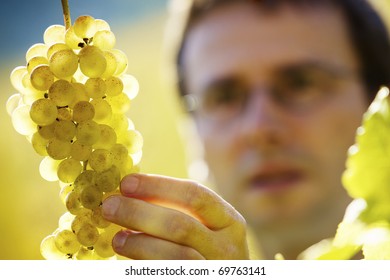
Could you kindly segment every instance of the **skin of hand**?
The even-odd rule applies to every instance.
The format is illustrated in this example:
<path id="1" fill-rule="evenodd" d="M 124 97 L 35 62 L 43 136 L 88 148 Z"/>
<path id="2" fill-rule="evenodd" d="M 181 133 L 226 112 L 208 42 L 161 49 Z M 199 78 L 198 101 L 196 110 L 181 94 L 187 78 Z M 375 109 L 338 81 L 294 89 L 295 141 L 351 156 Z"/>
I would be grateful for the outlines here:
<path id="1" fill-rule="evenodd" d="M 180 179 L 154 175 L 132 174 L 123 178 L 120 188 L 122 195 L 114 195 L 107 198 L 103 203 L 103 216 L 109 221 L 129 229 L 118 232 L 113 239 L 113 248 L 120 255 L 133 259 L 155 260 L 160 259 L 249 259 L 249 255 L 246 237 L 246 223 L 244 219 L 232 206 L 211 190 L 194 181 Z"/>

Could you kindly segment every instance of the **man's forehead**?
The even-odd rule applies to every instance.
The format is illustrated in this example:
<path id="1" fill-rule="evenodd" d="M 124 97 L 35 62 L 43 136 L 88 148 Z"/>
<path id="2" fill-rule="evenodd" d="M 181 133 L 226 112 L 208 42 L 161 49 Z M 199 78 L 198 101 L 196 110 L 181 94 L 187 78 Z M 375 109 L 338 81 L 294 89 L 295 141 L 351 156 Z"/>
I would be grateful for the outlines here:
<path id="1" fill-rule="evenodd" d="M 301 60 L 316 60 L 324 54 L 326 59 L 333 59 L 337 65 L 338 56 L 349 56 L 352 50 L 344 21 L 340 13 L 328 9 L 324 10 L 315 9 L 315 11 L 299 11 L 288 6 L 278 12 L 271 15 L 262 15 L 245 5 L 238 5 L 222 8 L 211 13 L 201 21 L 188 33 L 186 49 L 184 53 L 184 65 L 189 78 L 193 73 L 191 68 L 208 69 L 204 73 L 205 78 L 212 73 L 219 73 L 228 72 L 232 69 L 253 65 L 251 71 L 257 67 L 261 68 L 286 63 L 294 63 Z M 337 51 L 343 51 L 343 54 L 337 55 Z M 343 45 L 340 50 L 339 44 Z"/>

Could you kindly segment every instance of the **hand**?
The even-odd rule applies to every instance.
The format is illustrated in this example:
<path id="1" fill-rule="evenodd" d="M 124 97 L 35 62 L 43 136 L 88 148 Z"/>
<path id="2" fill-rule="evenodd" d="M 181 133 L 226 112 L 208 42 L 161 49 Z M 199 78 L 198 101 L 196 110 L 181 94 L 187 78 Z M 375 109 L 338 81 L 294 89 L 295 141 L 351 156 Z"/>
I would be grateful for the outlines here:
<path id="1" fill-rule="evenodd" d="M 153 175 L 134 174 L 124 177 L 121 183 L 121 195 L 115 195 L 108 198 L 103 202 L 103 214 L 106 219 L 128 229 L 118 232 L 113 239 L 113 248 L 119 254 L 134 259 L 249 259 L 246 237 L 246 226 L 244 218 L 230 205 L 213 191 L 193 181 Z"/>

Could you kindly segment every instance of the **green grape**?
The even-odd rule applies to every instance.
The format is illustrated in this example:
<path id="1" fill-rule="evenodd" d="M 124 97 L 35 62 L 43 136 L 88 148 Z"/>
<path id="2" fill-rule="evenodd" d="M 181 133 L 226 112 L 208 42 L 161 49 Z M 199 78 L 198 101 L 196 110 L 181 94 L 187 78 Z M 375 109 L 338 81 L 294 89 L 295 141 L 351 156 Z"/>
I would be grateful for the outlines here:
<path id="1" fill-rule="evenodd" d="M 137 151 L 139 152 L 133 153 L 130 155 L 132 159 L 133 163 L 134 166 L 139 164 L 142 158 L 143 153 L 142 150 Z"/>
<path id="2" fill-rule="evenodd" d="M 61 50 L 72 50 L 67 44 L 63 43 L 54 43 L 48 48 L 46 56 L 50 61 L 51 56 L 55 53 Z"/>
<path id="3" fill-rule="evenodd" d="M 79 141 L 76 141 L 72 143 L 72 145 L 70 154 L 71 158 L 72 158 L 79 161 L 87 161 L 92 151 L 92 146 L 88 145 L 81 144 Z"/>
<path id="4" fill-rule="evenodd" d="M 46 148 L 48 155 L 52 158 L 56 160 L 61 160 L 66 158 L 70 156 L 71 148 L 71 142 L 69 141 L 63 141 L 59 139 L 55 138 L 53 138 L 49 140 Z"/>
<path id="5" fill-rule="evenodd" d="M 88 101 L 80 101 L 76 103 L 73 108 L 73 120 L 76 122 L 80 123 L 86 121 L 92 120 L 94 117 L 95 113 L 95 109 L 93 105 Z"/>
<path id="6" fill-rule="evenodd" d="M 113 239 L 112 235 L 108 232 L 104 232 L 100 234 L 99 238 L 95 244 L 94 245 L 94 249 L 95 251 L 100 257 L 107 258 L 111 257 L 115 255 L 115 253 L 112 247 L 112 239 Z"/>
<path id="7" fill-rule="evenodd" d="M 123 144 L 117 143 L 111 148 L 111 150 L 110 151 L 113 162 L 113 164 L 120 167 L 121 166 L 125 164 L 129 154 L 127 149 Z"/>
<path id="8" fill-rule="evenodd" d="M 112 239 L 121 229 L 121 227 L 113 223 L 112 222 L 109 226 L 103 229 L 102 233 L 108 234 L 109 238 Z"/>
<path id="9" fill-rule="evenodd" d="M 88 145 L 92 145 L 98 141 L 100 137 L 100 132 L 98 124 L 95 121 L 91 120 L 86 120 L 88 121 L 83 121 L 78 124 L 76 132 L 76 137 L 78 141 L 82 144 Z"/>
<path id="10" fill-rule="evenodd" d="M 84 187 L 80 192 L 80 201 L 83 207 L 87 208 L 88 209 L 93 209 L 98 207 L 102 203 L 102 199 L 103 193 L 94 187 L 88 186 L 89 187 Z"/>
<path id="11" fill-rule="evenodd" d="M 76 91 L 75 93 L 75 89 L 71 83 L 65 80 L 60 79 L 54 82 L 49 89 L 48 94 L 49 98 L 55 102 L 56 106 L 67 106 L 72 102 L 75 97 Z"/>
<path id="12" fill-rule="evenodd" d="M 124 93 L 120 93 L 119 95 L 113 96 L 107 96 L 106 100 L 111 106 L 113 114 L 114 113 L 121 114 L 125 114 L 130 108 L 131 102 L 129 97 Z"/>
<path id="13" fill-rule="evenodd" d="M 43 91 L 38 90 L 34 88 L 34 87 L 31 83 L 30 77 L 29 76 L 27 72 L 23 77 L 22 80 L 23 89 L 20 93 L 22 94 L 22 100 L 24 104 L 30 105 L 36 100 L 41 98 L 45 96 Z"/>
<path id="14" fill-rule="evenodd" d="M 123 91 L 130 99 L 130 100 L 134 99 L 137 95 L 139 91 L 139 84 L 137 80 L 134 76 L 128 74 L 124 74 L 120 76 L 123 83 Z"/>
<path id="15" fill-rule="evenodd" d="M 122 144 L 117 143 L 111 150 L 111 156 L 113 160 L 113 164 L 119 168 L 122 176 L 126 175 L 132 172 L 133 166 L 134 165 L 133 160 L 131 156 L 129 156 L 127 148 Z"/>
<path id="16" fill-rule="evenodd" d="M 28 73 L 27 68 L 26 66 L 19 66 L 15 68 L 14 68 L 10 75 L 10 80 L 12 85 L 16 90 L 20 92 L 23 91 L 24 87 L 22 83 L 22 77 L 26 74 Z"/>
<path id="17" fill-rule="evenodd" d="M 43 36 L 44 42 L 45 44 L 50 46 L 51 45 L 58 43 L 63 43 L 65 38 L 65 27 L 61 25 L 50 25 L 45 31 Z"/>
<path id="18" fill-rule="evenodd" d="M 49 63 L 50 69 L 55 76 L 62 79 L 70 77 L 75 73 L 78 68 L 78 56 L 70 49 L 64 49 L 58 51 L 54 53 L 50 56 L 50 61 Z"/>
<path id="19" fill-rule="evenodd" d="M 58 229 L 61 230 L 71 230 L 71 224 L 75 217 L 74 215 L 69 212 L 66 212 L 60 216 L 58 223 Z M 70 185 L 66 185 L 63 187 L 73 187 Z"/>
<path id="20" fill-rule="evenodd" d="M 74 31 L 77 36 L 81 38 L 90 38 L 95 34 L 96 30 L 95 24 L 95 20 L 92 16 L 86 15 L 82 15 L 84 16 L 79 16 L 75 21 L 73 27 L 74 27 Z"/>
<path id="21" fill-rule="evenodd" d="M 102 215 L 102 211 L 101 207 L 99 207 L 92 210 L 90 218 L 91 223 L 98 228 L 104 228 L 108 227 L 111 223 L 109 221 L 105 220 L 103 216 Z"/>
<path id="22" fill-rule="evenodd" d="M 139 172 L 139 171 L 136 164 L 140 163 L 138 162 L 134 162 L 133 157 L 129 155 L 126 158 L 125 162 L 120 166 L 120 169 L 122 176 L 133 173 L 135 173 Z"/>
<path id="23" fill-rule="evenodd" d="M 76 235 L 79 242 L 84 246 L 92 246 L 95 244 L 99 237 L 99 233 L 98 229 L 94 226 L 90 224 L 84 224 L 78 231 Z"/>
<path id="24" fill-rule="evenodd" d="M 22 87 L 23 87 L 21 91 L 22 94 L 30 94 L 33 92 L 42 92 L 42 91 L 35 89 L 31 82 L 31 74 L 32 73 L 28 72 L 28 68 L 27 71 L 27 72 L 23 74 L 23 75 L 21 78 Z M 29 61 L 34 60 L 34 58 L 42 58 L 40 57 L 34 57 Z M 38 64 L 37 66 L 39 66 Z"/>
<path id="25" fill-rule="evenodd" d="M 62 187 L 61 188 L 59 195 L 60 197 L 61 202 L 65 205 L 66 197 L 70 192 L 74 190 L 74 188 L 73 184 L 68 184 Z M 66 213 L 68 213 L 67 211 Z"/>
<path id="26" fill-rule="evenodd" d="M 40 251 L 43 257 L 46 259 L 61 260 L 65 260 L 70 258 L 67 254 L 61 252 L 57 247 L 55 243 L 55 236 L 53 235 L 49 235 L 43 239 L 40 245 Z"/>
<path id="27" fill-rule="evenodd" d="M 72 231 L 64 229 L 66 230 L 61 230 L 55 235 L 54 240 L 55 244 L 59 251 L 66 254 L 71 255 L 75 253 L 79 250 L 80 246 L 80 244 L 77 239 L 76 235 L 72 232 Z"/>
<path id="28" fill-rule="evenodd" d="M 68 120 L 59 120 L 61 121 L 57 121 L 55 126 L 54 133 L 55 137 L 60 140 L 67 142 L 70 142 L 74 137 L 76 133 L 76 126 L 72 121 Z"/>
<path id="29" fill-rule="evenodd" d="M 34 149 L 37 153 L 38 154 L 42 156 L 47 156 L 48 154 L 46 150 L 47 142 L 48 144 L 48 139 L 46 139 L 40 135 L 38 131 L 34 133 L 31 139 L 31 143 Z"/>
<path id="30" fill-rule="evenodd" d="M 110 126 L 116 131 L 117 135 L 120 134 L 128 129 L 129 123 L 129 121 L 127 117 L 123 114 L 113 113 L 110 120 L 108 124 Z"/>
<path id="31" fill-rule="evenodd" d="M 127 118 L 128 122 L 128 126 L 127 129 L 130 130 L 135 130 L 135 126 L 133 121 L 131 119 Z"/>
<path id="32" fill-rule="evenodd" d="M 114 165 L 113 164 L 110 168 L 104 171 L 100 172 L 97 173 L 96 180 L 96 188 L 101 191 L 104 192 L 110 192 L 115 190 L 119 185 L 121 179 L 120 172 L 119 168 Z"/>
<path id="33" fill-rule="evenodd" d="M 100 49 L 94 46 L 86 46 L 80 51 L 79 56 L 79 67 L 83 74 L 91 78 L 97 78 L 99 77 L 105 72 L 107 64 L 104 54 Z"/>
<path id="34" fill-rule="evenodd" d="M 11 116 L 12 122 L 14 128 L 19 134 L 24 135 L 30 135 L 34 133 L 36 128 L 36 124 L 30 119 L 30 111 L 31 107 L 28 105 L 20 105 L 15 109 L 14 109 Z"/>
<path id="35" fill-rule="evenodd" d="M 128 61 L 127 57 L 124 52 L 118 49 L 113 49 L 108 51 L 115 55 L 115 57 L 117 62 L 117 68 L 115 74 L 117 76 L 118 76 L 124 73 L 127 69 L 128 65 Z"/>
<path id="36" fill-rule="evenodd" d="M 54 131 L 57 123 L 55 122 L 54 122 L 50 124 L 45 126 L 38 126 L 38 132 L 43 138 L 47 139 L 51 139 L 55 137 Z"/>
<path id="37" fill-rule="evenodd" d="M 65 200 L 65 205 L 67 209 L 71 214 L 76 215 L 77 215 L 83 211 L 82 205 L 80 199 L 80 192 L 74 190 L 70 192 L 69 192 L 66 197 Z"/>
<path id="38" fill-rule="evenodd" d="M 75 32 L 74 28 L 73 24 L 71 27 L 66 30 L 65 35 L 65 43 L 71 48 L 75 50 L 80 48 L 79 44 L 84 42 L 83 41 L 82 38 L 78 37 Z"/>
<path id="39" fill-rule="evenodd" d="M 101 74 L 101 78 L 107 78 L 112 76 L 116 73 L 118 64 L 116 56 L 112 52 L 108 51 L 103 51 L 103 54 L 106 60 L 106 64 L 107 63 L 105 71 Z"/>
<path id="40" fill-rule="evenodd" d="M 69 104 L 69 108 L 71 108 L 73 109 L 76 104 L 81 101 L 89 101 L 90 98 L 89 98 L 84 84 L 77 82 L 73 82 L 72 84 L 75 90 L 75 97 L 73 101 Z"/>
<path id="41" fill-rule="evenodd" d="M 44 91 L 47 91 L 50 87 L 54 81 L 54 75 L 51 71 L 48 65 L 40 65 L 36 67 L 35 67 L 31 73 L 31 83 L 34 87 L 36 89 Z"/>
<path id="42" fill-rule="evenodd" d="M 37 92 L 32 92 L 28 94 L 24 93 L 22 96 L 22 102 L 23 104 L 31 106 L 35 101 L 41 98 L 45 95 Z"/>
<path id="43" fill-rule="evenodd" d="M 26 58 L 26 61 L 28 61 L 32 58 L 36 56 L 45 56 L 48 48 L 46 44 L 40 43 L 38 43 L 33 45 L 27 50 L 25 58 Z"/>
<path id="44" fill-rule="evenodd" d="M 38 99 L 40 99 L 45 96 L 44 92 L 42 91 L 37 90 L 33 87 L 29 78 L 25 79 L 26 76 L 29 76 L 27 75 L 24 76 L 22 82 L 24 86 L 24 88 L 22 92 L 22 103 L 26 104 L 27 105 L 31 105 Z"/>
<path id="45" fill-rule="evenodd" d="M 82 167 L 81 162 L 72 158 L 69 158 L 64 160 L 59 164 L 58 168 L 57 173 L 59 180 L 65 183 L 71 183 L 75 181 L 75 180 L 79 175 L 82 171 Z"/>
<path id="46" fill-rule="evenodd" d="M 6 106 L 7 113 L 11 116 L 12 116 L 13 111 L 18 107 L 21 101 L 21 95 L 20 93 L 16 93 L 12 95 L 7 99 Z"/>
<path id="47" fill-rule="evenodd" d="M 100 137 L 98 141 L 93 145 L 93 148 L 98 149 L 106 149 L 108 150 L 112 148 L 115 144 L 117 140 L 117 136 L 115 130 L 111 127 L 108 125 L 103 124 L 99 124 L 100 133 Z"/>
<path id="48" fill-rule="evenodd" d="M 58 114 L 56 105 L 53 100 L 43 98 L 37 100 L 31 105 L 30 114 L 31 119 L 37 124 L 42 126 L 49 125 L 55 121 L 57 117 Z"/>
<path id="49" fill-rule="evenodd" d="M 93 120 L 97 122 L 98 123 L 108 123 L 111 118 L 112 114 L 112 112 L 111 105 L 104 99 L 93 99 L 91 102 L 95 110 L 95 114 Z"/>
<path id="50" fill-rule="evenodd" d="M 71 224 L 71 230 L 75 233 L 77 234 L 81 227 L 85 225 L 86 224 L 90 224 L 91 222 L 91 210 L 87 209 L 82 209 L 85 211 L 81 211 L 78 215 L 77 214 L 74 218 Z"/>
<path id="51" fill-rule="evenodd" d="M 58 108 L 58 114 L 57 119 L 60 121 L 71 121 L 72 119 L 72 114 L 70 110 L 66 107 L 60 107 L 62 108 Z"/>
<path id="52" fill-rule="evenodd" d="M 82 246 L 79 250 L 74 256 L 75 259 L 78 260 L 92 260 L 96 259 L 96 257 L 94 253 L 94 250 L 87 247 Z"/>
<path id="53" fill-rule="evenodd" d="M 107 30 L 111 30 L 110 26 L 109 25 L 105 20 L 101 19 L 95 19 L 94 22 L 95 27 L 96 31 Z"/>
<path id="54" fill-rule="evenodd" d="M 109 30 L 101 30 L 97 32 L 96 32 L 93 38 L 93 44 L 103 50 L 106 50 L 113 49 L 116 43 L 116 39 L 114 33 Z"/>
<path id="55" fill-rule="evenodd" d="M 107 87 L 106 92 L 107 96 L 115 96 L 121 94 L 124 88 L 124 85 L 121 79 L 117 77 L 113 76 L 109 77 L 105 80 L 105 82 Z"/>
<path id="56" fill-rule="evenodd" d="M 31 73 L 34 68 L 40 65 L 48 65 L 49 63 L 48 59 L 46 57 L 40 56 L 36 56 L 32 58 L 27 62 L 27 69 L 28 73 Z"/>
<path id="57" fill-rule="evenodd" d="M 57 171 L 58 166 L 60 162 L 60 161 L 50 158 L 52 157 L 47 156 L 43 158 L 39 166 L 39 170 L 41 177 L 48 181 L 53 182 L 51 181 L 56 181 L 58 180 Z"/>
<path id="58" fill-rule="evenodd" d="M 138 152 L 142 149 L 143 143 L 143 138 L 140 132 L 136 130 L 129 130 L 124 133 L 125 134 L 118 135 L 118 142 L 124 145 L 128 150 L 129 154 L 134 154 Z"/>
<path id="59" fill-rule="evenodd" d="M 95 149 L 91 154 L 91 155 L 89 159 L 89 164 L 93 170 L 94 169 L 97 172 L 101 172 L 109 169 L 112 165 L 112 159 L 111 154 L 108 150 L 102 149 Z"/>
<path id="60" fill-rule="evenodd" d="M 105 81 L 101 78 L 89 78 L 86 82 L 85 84 L 85 88 L 87 93 L 90 98 L 102 98 L 106 93 L 106 85 Z"/>
<path id="61" fill-rule="evenodd" d="M 76 178 L 74 184 L 76 189 L 81 191 L 83 189 L 87 187 L 91 187 L 93 188 L 95 186 L 96 178 L 97 173 L 95 171 L 91 170 L 85 170 Z"/>

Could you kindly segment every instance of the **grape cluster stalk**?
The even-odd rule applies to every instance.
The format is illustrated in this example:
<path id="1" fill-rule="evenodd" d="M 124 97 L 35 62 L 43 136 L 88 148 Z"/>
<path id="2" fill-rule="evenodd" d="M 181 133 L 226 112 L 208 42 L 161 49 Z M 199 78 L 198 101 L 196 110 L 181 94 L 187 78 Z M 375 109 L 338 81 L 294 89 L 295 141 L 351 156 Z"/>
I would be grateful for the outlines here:
<path id="1" fill-rule="evenodd" d="M 111 259 L 116 257 L 111 244 L 113 236 L 120 230 L 119 226 L 110 223 L 103 218 L 101 212 L 102 201 L 107 197 L 119 192 L 120 179 L 127 174 L 138 172 L 142 155 L 143 137 L 126 115 L 133 99 L 138 94 L 139 86 L 136 78 L 127 73 L 128 60 L 124 52 L 115 48 L 116 39 L 107 22 L 88 15 L 84 15 L 77 18 L 72 26 L 50 25 L 43 34 L 43 42 L 32 45 L 26 53 L 26 65 L 15 67 L 10 76 L 11 83 L 17 92 L 8 99 L 6 106 L 15 130 L 26 137 L 36 152 L 43 157 L 39 167 L 40 175 L 48 181 L 59 181 L 60 189 L 59 195 L 67 210 L 60 218 L 58 228 L 41 242 L 41 254 L 46 259 Z"/>

